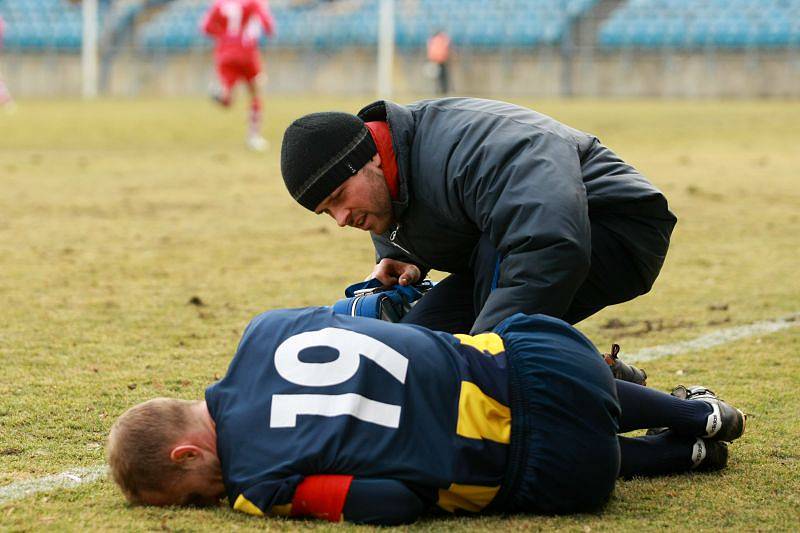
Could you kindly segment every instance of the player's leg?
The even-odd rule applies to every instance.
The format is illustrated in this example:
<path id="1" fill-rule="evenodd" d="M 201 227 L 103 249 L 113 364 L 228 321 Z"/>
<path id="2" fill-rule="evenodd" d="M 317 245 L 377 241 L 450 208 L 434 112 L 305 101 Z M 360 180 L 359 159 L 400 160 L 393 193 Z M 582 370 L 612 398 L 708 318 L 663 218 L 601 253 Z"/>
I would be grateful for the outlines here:
<path id="1" fill-rule="evenodd" d="M 623 478 L 660 476 L 691 471 L 710 471 L 722 469 L 727 465 L 728 453 L 727 443 L 720 441 L 716 441 L 676 434 L 672 430 L 660 434 L 633 438 L 619 436 L 621 460 L 619 476 Z"/>
<path id="2" fill-rule="evenodd" d="M 621 407 L 620 432 L 649 428 L 664 427 L 663 431 L 657 434 L 634 438 L 620 437 L 621 461 L 620 477 L 665 475 L 693 470 L 716 470 L 726 467 L 728 452 L 726 441 L 731 441 L 741 436 L 744 431 L 745 418 L 742 412 L 722 401 L 705 388 L 681 389 L 688 391 L 685 395 L 672 395 L 623 381 L 616 380 L 617 392 Z"/>
<path id="3" fill-rule="evenodd" d="M 216 68 L 219 84 L 219 91 L 212 93 L 212 99 L 224 107 L 229 107 L 232 102 L 232 97 L 233 89 L 239 77 L 238 69 L 236 65 L 228 61 L 218 60 L 216 63 Z"/>
<path id="4" fill-rule="evenodd" d="M 268 142 L 263 137 L 261 133 L 262 125 L 262 101 L 260 93 L 260 89 L 259 76 L 257 75 L 246 80 L 245 83 L 250 99 L 250 104 L 247 121 L 247 143 L 250 148 L 257 151 L 262 151 L 268 148 Z"/>
<path id="5" fill-rule="evenodd" d="M 678 388 L 685 391 L 691 391 L 683 395 L 672 395 L 617 379 L 617 392 L 622 410 L 620 421 L 620 433 L 634 430 L 665 427 L 680 435 L 718 440 L 732 441 L 744 434 L 746 417 L 742 412 L 718 398 L 710 390 L 700 387 Z"/>
<path id="6" fill-rule="evenodd" d="M 676 429 L 680 433 L 691 436 L 705 436 L 708 418 L 712 413 L 712 408 L 708 403 L 682 400 L 660 391 L 619 380 L 617 380 L 617 392 L 622 410 L 620 421 L 620 432 L 623 433 L 639 429 L 646 429 L 660 427 L 668 427 Z"/>
<path id="7" fill-rule="evenodd" d="M 1 71 L 0 74 L 0 106 L 9 106 L 13 105 L 13 99 L 10 92 L 7 87 L 5 83 Z"/>
<path id="8" fill-rule="evenodd" d="M 262 81 L 265 76 L 262 72 L 260 57 L 257 51 L 254 51 L 252 55 L 242 66 L 242 75 L 245 82 L 250 99 L 250 104 L 247 121 L 247 143 L 250 148 L 257 151 L 262 151 L 268 149 L 268 142 L 263 137 L 261 132 L 263 115 L 262 106 L 261 89 Z"/>

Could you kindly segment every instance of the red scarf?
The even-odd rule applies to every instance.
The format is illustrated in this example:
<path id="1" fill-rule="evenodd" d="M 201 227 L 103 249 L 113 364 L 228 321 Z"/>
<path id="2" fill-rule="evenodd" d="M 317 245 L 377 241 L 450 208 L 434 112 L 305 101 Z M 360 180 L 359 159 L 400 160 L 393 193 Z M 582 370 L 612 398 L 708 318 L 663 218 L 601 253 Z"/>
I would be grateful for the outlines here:
<path id="1" fill-rule="evenodd" d="M 381 168 L 388 186 L 392 200 L 397 200 L 399 196 L 398 168 L 395 155 L 393 150 L 391 134 L 388 123 L 383 121 L 374 121 L 365 123 L 371 134 L 377 148 L 381 161 Z"/>

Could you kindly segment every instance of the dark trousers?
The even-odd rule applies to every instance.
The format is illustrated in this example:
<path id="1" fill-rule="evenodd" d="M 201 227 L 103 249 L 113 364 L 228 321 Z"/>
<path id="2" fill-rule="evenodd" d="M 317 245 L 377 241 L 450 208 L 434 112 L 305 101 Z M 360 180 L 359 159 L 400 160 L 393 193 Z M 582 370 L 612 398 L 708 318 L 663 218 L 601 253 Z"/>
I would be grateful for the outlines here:
<path id="1" fill-rule="evenodd" d="M 623 217 L 596 215 L 591 219 L 591 265 L 588 275 L 574 296 L 570 306 L 564 316 L 559 317 L 572 325 L 608 306 L 630 300 L 649 291 L 659 272 L 665 258 L 674 219 L 658 220 L 632 216 Z M 449 275 L 424 296 L 404 318 L 401 322 L 425 326 L 430 329 L 452 333 L 468 333 L 492 290 L 497 286 L 501 257 L 484 234 L 479 241 L 473 253 L 468 272 Z M 509 309 L 509 316 L 522 309 Z"/>
<path id="2" fill-rule="evenodd" d="M 437 63 L 437 93 L 440 95 L 445 95 L 449 93 L 449 69 L 448 62 Z"/>
<path id="3" fill-rule="evenodd" d="M 495 329 L 503 341 L 508 368 L 512 428 L 506 473 L 492 508 L 503 511 L 557 513 L 593 510 L 601 506 L 610 495 L 617 477 L 656 476 L 689 471 L 693 466 L 693 450 L 698 438 L 704 436 L 712 406 L 703 401 L 686 400 L 646 387 L 614 379 L 605 362 L 588 339 L 562 321 L 541 315 L 518 315 Z M 658 436 L 624 437 L 618 433 L 661 427 L 671 428 Z"/>

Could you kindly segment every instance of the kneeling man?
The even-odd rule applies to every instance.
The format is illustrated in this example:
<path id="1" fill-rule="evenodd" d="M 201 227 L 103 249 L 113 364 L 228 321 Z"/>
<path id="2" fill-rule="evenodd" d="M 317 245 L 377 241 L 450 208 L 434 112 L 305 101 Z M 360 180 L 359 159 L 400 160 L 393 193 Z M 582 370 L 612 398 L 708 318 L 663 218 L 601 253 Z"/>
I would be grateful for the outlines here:
<path id="1" fill-rule="evenodd" d="M 726 466 L 727 442 L 742 435 L 744 415 L 705 390 L 689 389 L 683 399 L 615 379 L 601 356 L 583 335 L 561 320 L 539 315 L 513 315 L 491 332 L 473 336 L 433 332 L 425 328 L 334 314 L 328 307 L 267 312 L 255 318 L 247 328 L 225 378 L 207 388 L 204 401 L 156 399 L 131 408 L 115 423 L 109 439 L 108 456 L 113 476 L 130 502 L 158 505 L 213 504 L 226 495 L 232 508 L 256 515 L 311 516 L 335 521 L 388 524 L 410 523 L 433 505 L 447 511 L 567 513 L 599 509 L 608 499 L 618 476 L 655 475 L 698 469 L 711 470 Z M 618 437 L 619 431 L 664 426 L 658 434 L 635 438 Z"/>

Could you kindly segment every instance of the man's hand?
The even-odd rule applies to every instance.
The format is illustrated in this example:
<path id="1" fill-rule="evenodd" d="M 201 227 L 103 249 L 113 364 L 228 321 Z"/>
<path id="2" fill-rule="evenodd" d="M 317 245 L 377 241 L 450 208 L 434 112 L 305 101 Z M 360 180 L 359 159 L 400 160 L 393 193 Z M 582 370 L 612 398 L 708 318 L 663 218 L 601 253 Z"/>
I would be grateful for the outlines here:
<path id="1" fill-rule="evenodd" d="M 416 283 L 420 280 L 421 275 L 421 271 L 416 265 L 388 258 L 384 258 L 376 265 L 368 279 L 376 278 L 385 286 L 389 286 L 398 284 L 403 286 Z"/>

